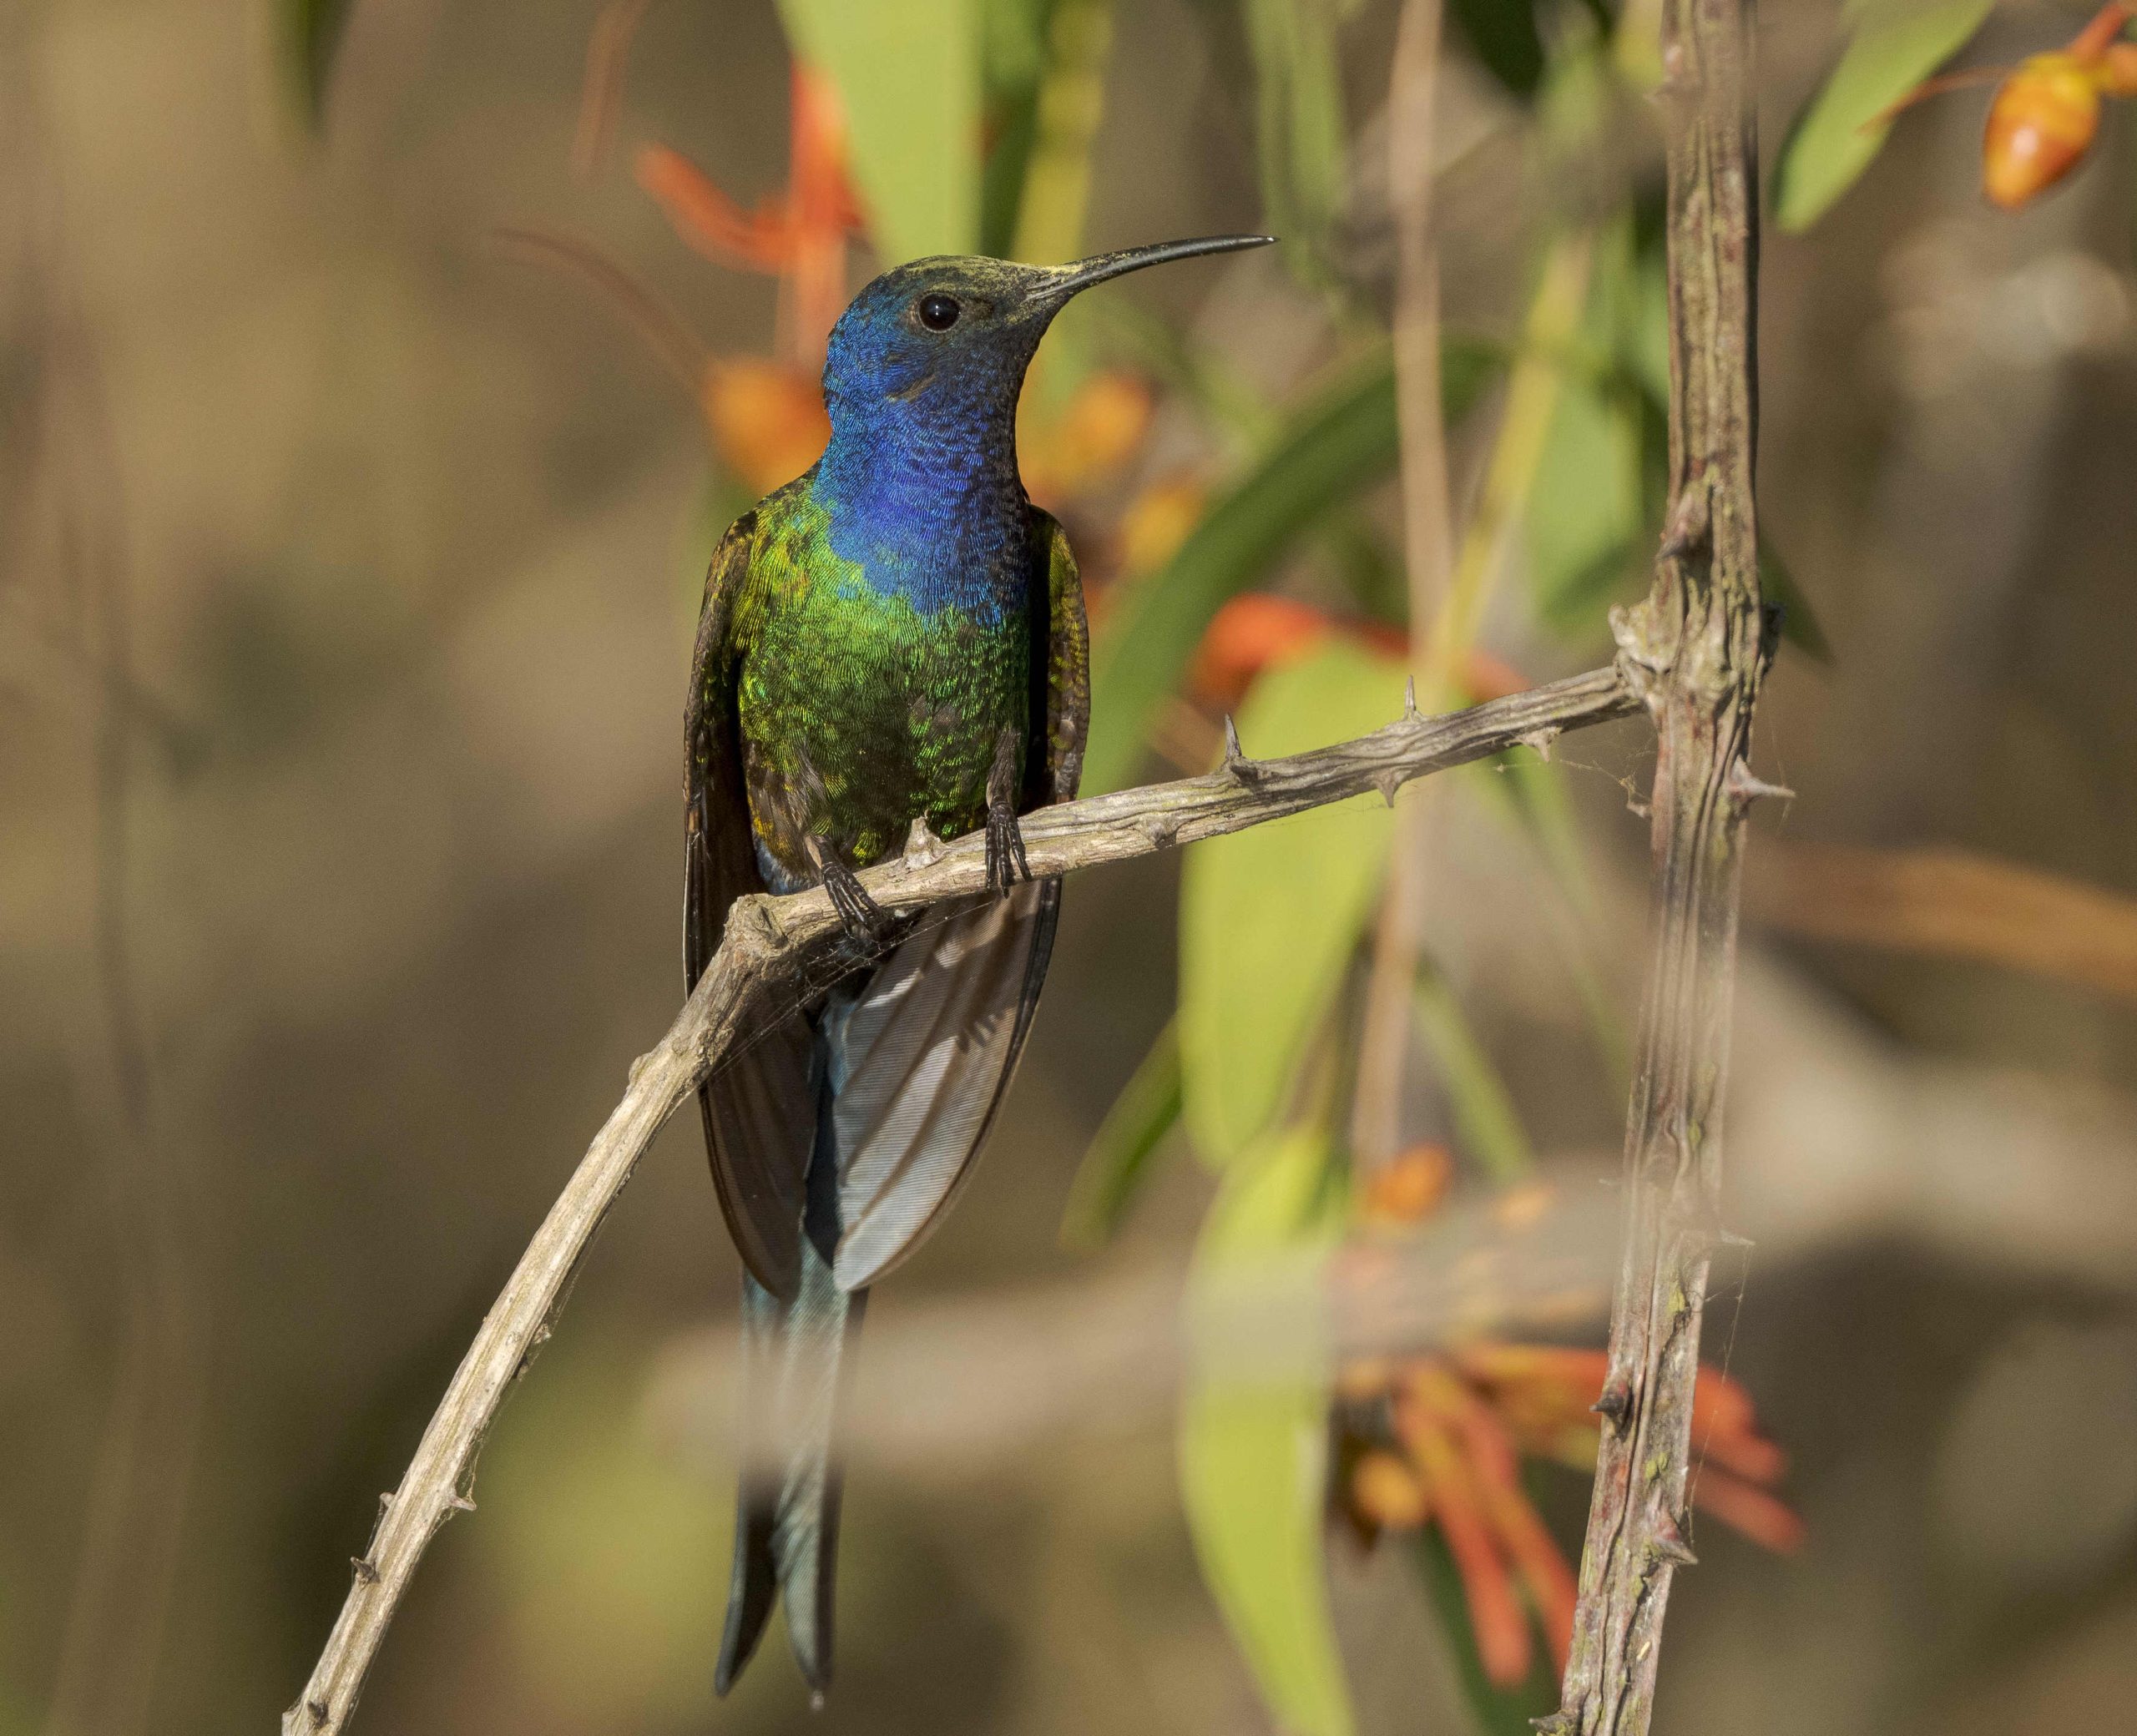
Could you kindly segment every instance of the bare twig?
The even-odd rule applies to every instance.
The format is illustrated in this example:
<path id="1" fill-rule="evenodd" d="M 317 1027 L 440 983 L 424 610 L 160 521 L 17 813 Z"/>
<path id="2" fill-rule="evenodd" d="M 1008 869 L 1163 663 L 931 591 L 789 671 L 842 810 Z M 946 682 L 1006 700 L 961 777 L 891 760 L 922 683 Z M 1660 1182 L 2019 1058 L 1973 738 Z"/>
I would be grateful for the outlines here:
<path id="1" fill-rule="evenodd" d="M 1613 1309 L 1602 1436 L 1560 1710 L 1540 1726 L 1553 1736 L 1644 1736 L 1652 1712 L 1663 1620 L 1674 1569 L 1693 1560 L 1685 1535 L 1691 1416 L 1704 1294 L 1719 1226 L 1720 1117 L 1726 1067 L 1743 820 L 1761 787 L 1745 761 L 1755 703 L 1770 652 L 1757 580 L 1754 500 L 1756 181 L 1751 99 L 1751 0 L 1668 0 L 1663 23 L 1671 366 L 1670 527 L 1650 597 L 1614 618 L 1624 665 L 1638 671 L 1659 737 L 1651 826 L 1655 864 L 1648 982 L 1627 1133 L 1625 1241 Z"/>
<path id="2" fill-rule="evenodd" d="M 1745 886 L 1746 913 L 1774 930 L 1877 949 L 1974 960 L 2088 987 L 2124 1002 L 2137 1002 L 2137 899 L 1983 854 L 1952 848 L 1889 849 L 1777 841 L 1762 850 Z"/>
<path id="3" fill-rule="evenodd" d="M 1398 26 L 1389 99 L 1389 191 L 1397 245 L 1393 336 L 1412 671 L 1425 675 L 1424 631 L 1441 614 L 1448 582 L 1451 510 L 1440 368 L 1440 285 L 1433 205 L 1435 100 L 1442 25 L 1442 0 L 1404 0 Z M 1402 1144 L 1402 1088 L 1411 1036 L 1410 1006 L 1420 957 L 1432 824 L 1422 803 L 1412 799 L 1400 819 L 1367 987 L 1351 1123 L 1353 1158 L 1367 1168 L 1387 1161 Z M 1426 704 L 1437 705 L 1442 697 L 1427 690 Z"/>
<path id="4" fill-rule="evenodd" d="M 838 929 L 829 896 L 817 890 L 778 900 L 752 898 L 736 905 L 714 960 L 665 1037 L 634 1066 L 627 1090 L 540 1228 L 482 1325 L 424 1434 L 399 1489 L 387 1497 L 343 1607 L 304 1692 L 283 1718 L 284 1736 L 330 1736 L 346 1724 L 380 1641 L 429 1541 L 452 1511 L 465 1509 L 477 1451 L 507 1391 L 545 1336 L 584 1249 L 655 1133 L 739 1037 L 763 997 L 798 981 Z M 1022 824 L 1032 871 L 1048 877 L 1228 833 L 1373 790 L 1391 795 L 1404 781 L 1638 710 L 1637 673 L 1621 664 L 1442 717 L 1408 717 L 1351 743 L 1286 759 L 1256 761 L 1239 755 L 1207 775 L 1101 796 L 1029 815 Z M 871 896 L 887 909 L 909 910 L 983 890 L 986 877 L 984 842 L 977 835 L 947 846 L 922 850 L 861 876 Z"/>
<path id="5" fill-rule="evenodd" d="M 618 308 L 660 361 L 694 397 L 702 390 L 710 364 L 710 354 L 671 307 L 629 272 L 590 244 L 573 236 L 534 227 L 501 226 L 492 232 L 491 240 L 502 251 L 578 274 Z"/>

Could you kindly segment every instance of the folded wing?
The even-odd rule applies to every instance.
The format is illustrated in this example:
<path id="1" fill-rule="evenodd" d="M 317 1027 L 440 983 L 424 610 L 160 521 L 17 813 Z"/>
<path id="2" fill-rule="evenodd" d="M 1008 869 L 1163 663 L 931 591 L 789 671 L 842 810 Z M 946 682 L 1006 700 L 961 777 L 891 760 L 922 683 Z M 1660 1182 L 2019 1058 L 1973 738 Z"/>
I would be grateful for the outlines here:
<path id="1" fill-rule="evenodd" d="M 1059 909 L 1058 881 L 1023 883 L 1006 897 L 980 897 L 929 913 L 896 946 L 856 996 L 833 995 L 821 1018 L 837 1161 L 841 1234 L 833 1268 L 836 1284 L 848 1292 L 865 1288 L 908 1254 L 946 1212 L 967 1178 L 1021 1055 L 1048 966 Z M 1034 574 L 1049 605 L 1034 613 L 1033 730 L 1023 807 L 1074 798 L 1088 718 L 1087 640 L 1080 584 L 1065 537 L 1052 517 L 1033 510 Z"/>

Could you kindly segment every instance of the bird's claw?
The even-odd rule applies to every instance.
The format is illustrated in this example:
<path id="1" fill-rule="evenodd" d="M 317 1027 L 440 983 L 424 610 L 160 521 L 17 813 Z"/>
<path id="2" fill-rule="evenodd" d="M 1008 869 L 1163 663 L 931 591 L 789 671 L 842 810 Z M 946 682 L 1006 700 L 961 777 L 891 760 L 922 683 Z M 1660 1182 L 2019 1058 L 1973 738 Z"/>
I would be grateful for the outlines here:
<path id="1" fill-rule="evenodd" d="M 1017 816 L 1012 809 L 1000 808 L 989 810 L 986 828 L 986 854 L 987 884 L 991 891 L 1005 896 L 1018 881 L 1033 879 Z"/>
<path id="2" fill-rule="evenodd" d="M 822 881 L 846 937 L 874 947 L 881 945 L 894 925 L 894 918 L 871 897 L 851 868 L 834 859 L 821 863 Z"/>

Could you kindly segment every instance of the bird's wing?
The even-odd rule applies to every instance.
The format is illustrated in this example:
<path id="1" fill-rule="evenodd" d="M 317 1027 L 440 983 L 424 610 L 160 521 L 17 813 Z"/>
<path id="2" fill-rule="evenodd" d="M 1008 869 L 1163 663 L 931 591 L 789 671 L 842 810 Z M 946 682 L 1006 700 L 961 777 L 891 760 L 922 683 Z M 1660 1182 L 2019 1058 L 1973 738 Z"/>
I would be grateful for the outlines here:
<path id="1" fill-rule="evenodd" d="M 761 1284 L 781 1299 L 791 1299 L 798 1284 L 803 1191 L 817 1116 L 812 1034 L 806 1019 L 796 1012 L 761 1027 L 753 1042 L 725 1061 L 699 1092 L 709 1153 L 724 1217 L 745 1264 Z M 686 987 L 694 989 L 720 941 L 730 907 L 738 897 L 763 891 L 744 784 L 733 624 L 739 593 L 748 581 L 759 516 L 753 511 L 735 522 L 720 542 L 709 568 L 686 708 L 686 867 L 685 949 Z"/>
<path id="2" fill-rule="evenodd" d="M 897 945 L 856 998 L 835 997 L 823 1020 L 832 1094 L 832 1132 L 838 1155 L 841 1236 L 833 1267 L 837 1285 L 849 1292 L 866 1286 L 911 1251 L 946 1212 L 969 1171 L 1013 1073 L 1043 984 L 1058 918 L 1060 882 L 1050 880 L 1020 884 L 1006 897 L 978 897 L 933 913 Z M 1049 607 L 1034 612 L 1033 746 L 1025 781 L 1025 809 L 1073 798 L 1079 776 L 1089 708 L 1087 637 L 1079 578 L 1065 537 L 1051 517 L 1033 510 L 1033 578 L 1046 585 Z"/>

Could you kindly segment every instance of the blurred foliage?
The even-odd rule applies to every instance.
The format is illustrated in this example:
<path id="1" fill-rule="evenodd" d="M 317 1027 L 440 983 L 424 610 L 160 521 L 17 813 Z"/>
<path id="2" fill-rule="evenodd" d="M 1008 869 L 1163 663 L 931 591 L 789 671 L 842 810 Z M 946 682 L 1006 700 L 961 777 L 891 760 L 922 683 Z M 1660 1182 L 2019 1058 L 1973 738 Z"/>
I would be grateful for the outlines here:
<path id="1" fill-rule="evenodd" d="M 981 38 L 978 0 L 902 0 L 893 8 L 870 0 L 781 0 L 781 9 L 799 54 L 829 77 L 841 99 L 851 140 L 852 165 L 879 250 L 887 264 L 931 254 L 971 252 L 978 240 L 980 213 Z"/>
<path id="2" fill-rule="evenodd" d="M 1329 1607 L 1321 1561 L 1327 1446 L 1327 1371 L 1301 1356 L 1287 1375 L 1281 1347 L 1271 1346 L 1250 1379 L 1219 1370 L 1191 1373 L 1182 1412 L 1180 1456 L 1183 1498 L 1201 1567 L 1281 1728 L 1303 1736 L 1348 1736 L 1355 1725 Z M 1266 1282 L 1272 1261 L 1307 1262 L 1340 1231 L 1345 1201 L 1340 1164 L 1326 1136 L 1301 1127 L 1271 1135 L 1238 1155 L 1205 1222 L 1195 1253 L 1188 1307 L 1221 1295 L 1227 1278 L 1243 1270 Z"/>
<path id="3" fill-rule="evenodd" d="M 1182 873 L 1179 1029 L 1185 1123 L 1198 1155 L 1219 1168 L 1240 1161 L 1288 1105 L 1309 1040 L 1328 1021 L 1362 930 L 1377 902 L 1393 828 L 1376 796 L 1322 813 L 1190 846 Z M 1404 674 L 1402 664 L 1339 642 L 1262 677 L 1238 720 L 1241 744 L 1257 758 L 1277 757 L 1368 732 L 1397 717 Z"/>
<path id="4" fill-rule="evenodd" d="M 285 70 L 289 88 L 306 122 L 316 128 L 322 123 L 334 61 L 346 28 L 354 0 L 271 0 L 273 30 Z"/>
<path id="5" fill-rule="evenodd" d="M 1138 770 L 1153 714 L 1181 681 L 1208 626 L 1223 602 L 1264 577 L 1298 538 L 1363 491 L 1392 477 L 1400 453 L 1392 357 L 1377 347 L 1331 379 L 1287 418 L 1260 457 L 1220 495 L 1166 567 L 1111 598 L 1093 637 L 1093 723 L 1084 787 L 1095 794 L 1124 785 Z M 1475 401 L 1496 366 L 1492 351 L 1483 346 L 1451 343 L 1442 348 L 1443 414 L 1456 420 Z"/>
<path id="6" fill-rule="evenodd" d="M 1542 80 L 1546 59 L 1533 0 L 1448 0 L 1447 13 L 1478 59 L 1509 91 L 1523 97 L 1533 95 Z"/>
<path id="7" fill-rule="evenodd" d="M 1176 1018 L 1166 1026 L 1114 1103 L 1093 1139 L 1079 1171 L 1063 1216 L 1063 1238 L 1067 1246 L 1088 1250 L 1102 1244 L 1117 1227 L 1148 1173 L 1159 1145 L 1179 1123 L 1183 1106 L 1182 1075 Z"/>
<path id="8" fill-rule="evenodd" d="M 483 1460 L 483 1501 L 510 1522 L 472 1529 L 482 1567 L 513 1614 L 513 1668 L 527 1683 L 531 1698 L 571 1724 L 601 1728 L 674 1725 L 695 1710 L 704 1689 L 706 1636 L 718 1633 L 722 1586 L 704 1573 L 703 1563 L 725 1558 L 731 1515 L 713 1482 L 657 1449 L 641 1413 L 647 1375 L 645 1353 L 623 1342 L 583 1342 L 571 1335 L 549 1350 L 540 1380 L 529 1383 Z"/>
<path id="9" fill-rule="evenodd" d="M 1243 0 L 1255 81 L 1255 137 L 1266 223 L 1286 240 L 1286 260 L 1305 281 L 1326 287 L 1336 282 L 1336 232 L 1343 215 L 1349 178 L 1343 98 L 1337 45 L 1337 28 L 1357 8 L 1358 0 Z"/>
<path id="10" fill-rule="evenodd" d="M 1478 1736 L 1533 1736 L 1536 1720 L 1548 1717 L 1558 1705 L 1558 1681 L 1547 1657 L 1535 1658 L 1528 1678 L 1514 1688 L 1504 1688 L 1492 1680 L 1481 1658 L 1470 1623 L 1461 1575 L 1442 1533 L 1436 1529 L 1420 1529 L 1414 1536 L 1412 1546 L 1463 1687 L 1463 1696 L 1478 1727 Z"/>
<path id="11" fill-rule="evenodd" d="M 1853 31 L 1846 53 L 1791 128 L 1776 162 L 1773 201 L 1776 220 L 1784 230 L 1805 230 L 1833 205 L 1875 159 L 1891 129 L 1890 110 L 1971 39 L 1994 8 L 1994 0 L 1866 0 L 1851 9 Z"/>

